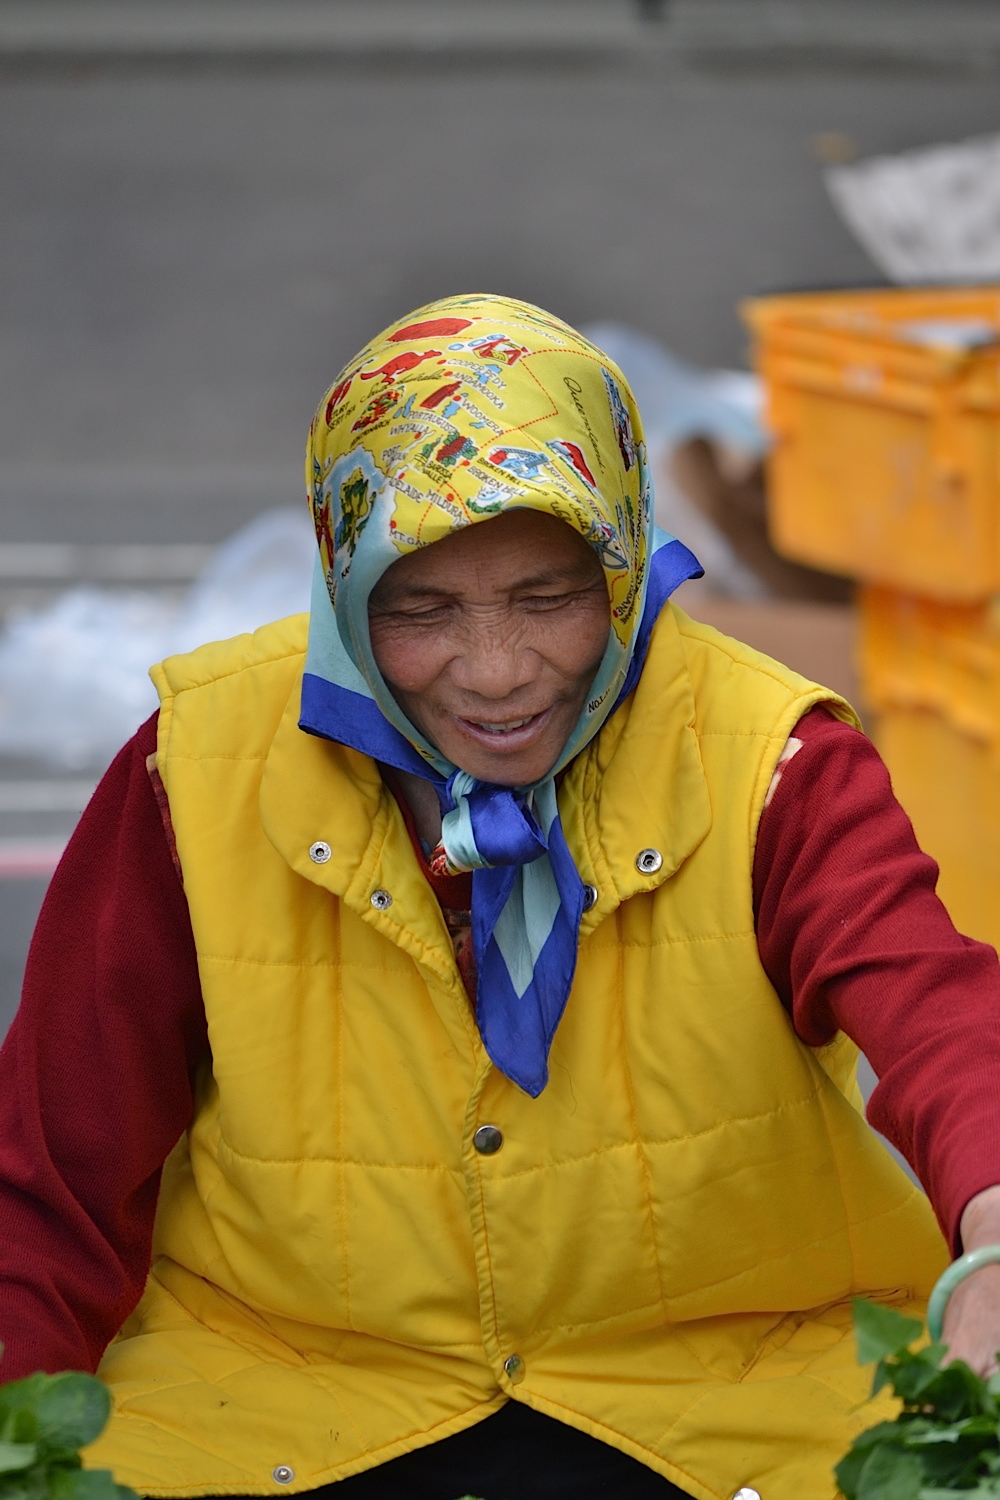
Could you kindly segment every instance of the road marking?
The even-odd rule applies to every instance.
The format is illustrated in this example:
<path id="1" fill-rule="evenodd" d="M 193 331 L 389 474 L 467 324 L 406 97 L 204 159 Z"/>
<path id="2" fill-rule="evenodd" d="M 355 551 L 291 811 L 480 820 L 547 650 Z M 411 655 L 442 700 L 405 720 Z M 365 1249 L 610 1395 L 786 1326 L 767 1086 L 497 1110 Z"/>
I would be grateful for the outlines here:
<path id="1" fill-rule="evenodd" d="M 67 838 L 58 839 L 2 838 L 0 842 L 0 879 L 48 877 L 53 873 L 66 847 Z"/>
<path id="2" fill-rule="evenodd" d="M 90 800 L 96 785 L 92 780 L 53 779 L 49 780 L 0 780 L 0 813 L 13 812 L 81 812 Z"/>
<path id="3" fill-rule="evenodd" d="M 0 543 L 0 581 L 8 583 L 32 581 L 39 583 L 76 583 L 80 581 L 127 584 L 178 582 L 190 582 L 202 572 L 217 549 L 211 544 L 129 544 L 81 545 L 65 543 L 9 543 Z"/>

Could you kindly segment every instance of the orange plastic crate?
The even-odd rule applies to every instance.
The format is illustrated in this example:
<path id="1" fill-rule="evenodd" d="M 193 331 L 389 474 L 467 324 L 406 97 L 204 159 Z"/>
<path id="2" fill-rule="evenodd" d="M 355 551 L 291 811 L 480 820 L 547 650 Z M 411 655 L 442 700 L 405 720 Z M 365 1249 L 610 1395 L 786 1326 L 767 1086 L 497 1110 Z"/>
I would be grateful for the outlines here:
<path id="1" fill-rule="evenodd" d="M 882 588 L 865 587 L 859 591 L 859 647 L 862 691 L 874 738 L 890 770 L 896 793 L 912 820 L 920 843 L 940 864 L 939 891 L 960 930 L 1000 947 L 1000 610 L 994 600 L 972 605 L 948 605 Z"/>
<path id="2" fill-rule="evenodd" d="M 769 462 L 769 512 L 773 544 L 786 557 L 851 577 L 942 600 L 977 600 L 1000 590 L 1000 286 L 979 289 L 826 293 L 760 299 L 744 304 L 743 314 L 754 335 L 756 363 L 766 385 L 768 421 L 775 439 Z M 931 347 L 920 341 L 920 325 L 943 324 L 976 325 L 987 342 L 981 348 Z"/>

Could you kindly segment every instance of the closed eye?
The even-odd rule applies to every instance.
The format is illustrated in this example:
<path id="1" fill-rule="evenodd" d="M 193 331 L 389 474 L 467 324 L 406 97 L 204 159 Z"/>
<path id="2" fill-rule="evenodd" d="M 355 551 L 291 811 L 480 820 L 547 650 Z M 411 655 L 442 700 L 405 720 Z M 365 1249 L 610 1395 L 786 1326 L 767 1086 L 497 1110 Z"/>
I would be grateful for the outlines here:
<path id="1" fill-rule="evenodd" d="M 373 623 L 378 620 L 391 623 L 422 624 L 439 623 L 453 613 L 455 608 L 455 601 L 441 598 L 417 602 L 410 605 L 381 610 L 371 609 L 371 618 Z"/>
<path id="2" fill-rule="evenodd" d="M 569 605 L 573 605 L 592 594 L 595 590 L 592 585 L 582 589 L 577 589 L 549 594 L 535 594 L 523 596 L 516 601 L 519 604 L 533 610 L 552 610 Z M 603 583 L 596 586 L 603 591 Z"/>

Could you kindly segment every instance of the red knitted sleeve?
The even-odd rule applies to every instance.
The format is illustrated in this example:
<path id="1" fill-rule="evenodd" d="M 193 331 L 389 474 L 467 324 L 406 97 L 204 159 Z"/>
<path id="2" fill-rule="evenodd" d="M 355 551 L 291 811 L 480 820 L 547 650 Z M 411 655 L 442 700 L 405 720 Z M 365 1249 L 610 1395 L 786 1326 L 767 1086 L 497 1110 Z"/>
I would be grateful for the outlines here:
<path id="1" fill-rule="evenodd" d="M 37 1369 L 92 1368 L 141 1295 L 150 1260 L 152 1228 L 162 1163 L 187 1125 L 192 1111 L 192 1073 L 207 1051 L 206 1026 L 187 907 L 146 765 L 155 744 L 155 715 L 121 752 L 99 785 L 52 880 L 32 942 L 20 1008 L 0 1052 L 0 1340 L 5 1346 L 0 1379 L 13 1379 Z"/>
<path id="2" fill-rule="evenodd" d="M 958 934 L 935 892 L 937 865 L 919 850 L 908 818 L 894 797 L 887 770 L 868 738 L 818 708 L 806 716 L 793 733 L 803 746 L 786 764 L 760 823 L 754 866 L 754 896 L 759 950 L 763 964 L 805 1043 L 819 1046 L 841 1028 L 862 1047 L 880 1080 L 867 1106 L 869 1119 L 908 1159 L 926 1189 L 950 1244 L 958 1250 L 958 1223 L 967 1201 L 977 1192 L 1000 1181 L 1000 969 L 994 949 Z"/>

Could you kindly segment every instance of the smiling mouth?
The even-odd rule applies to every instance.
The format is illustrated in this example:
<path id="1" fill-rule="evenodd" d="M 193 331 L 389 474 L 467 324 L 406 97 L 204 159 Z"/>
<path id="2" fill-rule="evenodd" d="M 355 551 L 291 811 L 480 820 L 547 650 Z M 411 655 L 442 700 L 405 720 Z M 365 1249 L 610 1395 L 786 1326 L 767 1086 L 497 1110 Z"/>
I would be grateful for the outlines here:
<path id="1" fill-rule="evenodd" d="M 520 719 L 498 723 L 468 720 L 474 726 L 490 734 L 498 736 L 506 735 L 530 723 L 537 715 L 532 715 Z"/>
<path id="2" fill-rule="evenodd" d="M 536 714 L 500 721 L 481 721 L 459 716 L 459 723 L 467 730 L 479 735 L 484 735 L 498 742 L 516 737 L 538 725 L 548 716 L 549 710 L 544 710 Z"/>

